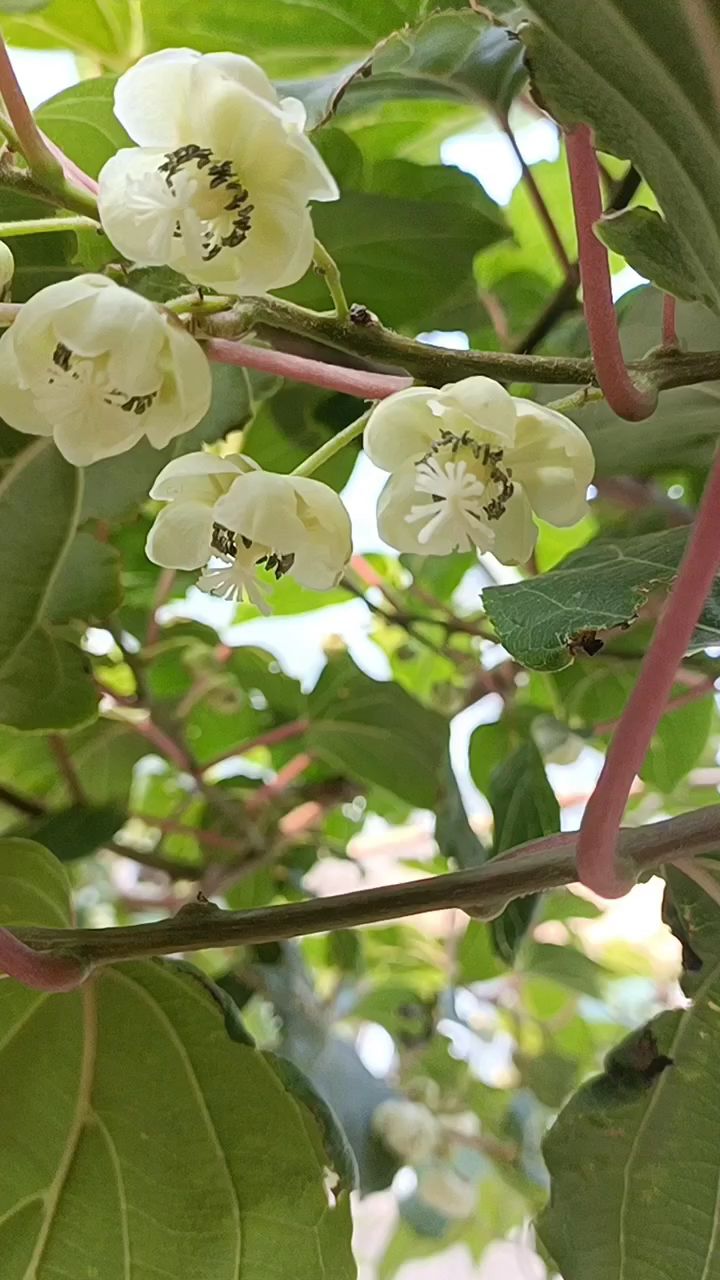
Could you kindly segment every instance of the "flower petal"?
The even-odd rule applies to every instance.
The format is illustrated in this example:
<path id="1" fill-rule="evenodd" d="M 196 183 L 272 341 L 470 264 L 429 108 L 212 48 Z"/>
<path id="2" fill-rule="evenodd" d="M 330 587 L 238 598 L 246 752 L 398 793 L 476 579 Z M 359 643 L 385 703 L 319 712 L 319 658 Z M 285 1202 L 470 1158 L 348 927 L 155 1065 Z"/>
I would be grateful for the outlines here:
<path id="1" fill-rule="evenodd" d="M 112 243 L 124 256 L 141 265 L 171 265 L 181 256 L 182 247 L 175 234 L 178 222 L 186 223 L 191 214 L 176 189 L 168 185 L 159 169 L 165 155 L 164 151 L 141 148 L 120 150 L 106 162 L 99 174 L 98 210 L 103 229 Z M 198 240 L 201 233 L 198 225 Z"/>
<path id="2" fill-rule="evenodd" d="M 162 448 L 173 439 L 199 424 L 210 408 L 213 386 L 210 365 L 203 349 L 191 334 L 169 319 L 165 325 L 166 343 L 169 350 L 164 379 L 159 394 L 148 415 L 146 435 L 155 448 Z"/>
<path id="3" fill-rule="evenodd" d="M 17 360 L 12 338 L 12 330 L 7 330 L 0 339 L 0 416 L 10 427 L 25 433 L 46 436 L 52 435 L 53 425 L 37 407 L 33 396 L 30 390 L 20 386 Z"/>
<path id="4" fill-rule="evenodd" d="M 434 509 L 432 494 L 417 490 L 415 465 L 409 464 L 392 473 L 379 496 L 377 510 L 377 522 L 380 535 L 386 543 L 401 552 L 425 555 L 445 555 L 453 553 L 457 548 L 457 537 L 447 523 L 440 523 L 427 535 Z M 480 550 L 493 550 L 494 534 L 485 523 L 480 523 L 473 539 Z M 424 507 L 428 508 L 427 519 L 408 519 Z"/>
<path id="5" fill-rule="evenodd" d="M 191 49 L 177 48 L 163 50 L 142 58 L 117 80 L 114 95 L 114 114 L 134 141 L 142 145 L 172 148 L 181 141 L 179 126 L 187 119 L 189 113 L 193 70 L 202 55 Z"/>
<path id="6" fill-rule="evenodd" d="M 452 384 L 447 384 L 436 394 L 436 398 L 443 410 L 442 421 L 445 428 L 460 436 L 466 431 L 479 443 L 495 440 L 504 447 L 512 444 L 515 437 L 516 411 L 514 398 L 497 382 L 484 376 L 474 376 Z"/>
<path id="7" fill-rule="evenodd" d="M 284 554 L 293 552 L 303 539 L 304 528 L 298 513 L 298 503 L 290 477 L 262 471 L 255 471 L 238 477 L 226 494 L 217 501 L 214 508 L 214 520 L 240 536 Z"/>
<path id="8" fill-rule="evenodd" d="M 224 490 L 237 478 L 238 472 L 245 469 L 241 466 L 242 454 L 235 457 L 219 457 L 211 453 L 201 451 L 186 454 L 170 461 L 159 473 L 150 491 L 150 498 L 167 502 L 176 499 L 201 501 L 213 504 Z"/>
<path id="9" fill-rule="evenodd" d="M 491 522 L 495 537 L 492 552 L 500 562 L 507 565 L 524 564 L 530 559 L 537 540 L 538 530 L 532 518 L 532 511 L 530 503 L 521 486 L 516 483 L 512 496 L 507 503 L 504 513 L 499 520 Z"/>
<path id="10" fill-rule="evenodd" d="M 423 458 L 438 435 L 438 421 L 430 406 L 430 401 L 438 395 L 436 389 L 424 387 L 411 387 L 386 398 L 373 408 L 364 431 L 363 442 L 365 451 L 372 462 L 383 470 L 394 471 L 408 462 Z"/>
<path id="11" fill-rule="evenodd" d="M 130 413 L 126 414 L 111 408 L 108 412 L 67 418 L 56 422 L 53 433 L 55 444 L 64 457 L 74 466 L 83 467 L 127 451 L 140 441 L 144 433 L 143 420 Z"/>
<path id="12" fill-rule="evenodd" d="M 514 478 L 522 484 L 537 516 L 556 526 L 566 527 L 578 522 L 587 511 L 586 493 L 594 475 L 595 461 L 591 446 L 584 434 L 570 419 L 555 411 L 526 400 L 518 399 L 518 432 L 515 448 L 506 456 Z"/>
<path id="13" fill-rule="evenodd" d="M 178 501 L 166 506 L 157 516 L 148 534 L 146 545 L 147 556 L 153 563 L 170 568 L 190 570 L 201 568 L 210 558 L 213 519 L 212 510 L 206 503 L 194 501 Z"/>
<path id="14" fill-rule="evenodd" d="M 288 479 L 292 485 L 298 500 L 298 513 L 304 528 L 303 538 L 294 547 L 295 560 L 291 571 L 294 578 L 303 586 L 316 590 L 328 590 L 337 585 L 350 559 L 352 552 L 352 533 L 349 515 L 337 493 L 324 483 L 308 478 L 290 476 Z"/>

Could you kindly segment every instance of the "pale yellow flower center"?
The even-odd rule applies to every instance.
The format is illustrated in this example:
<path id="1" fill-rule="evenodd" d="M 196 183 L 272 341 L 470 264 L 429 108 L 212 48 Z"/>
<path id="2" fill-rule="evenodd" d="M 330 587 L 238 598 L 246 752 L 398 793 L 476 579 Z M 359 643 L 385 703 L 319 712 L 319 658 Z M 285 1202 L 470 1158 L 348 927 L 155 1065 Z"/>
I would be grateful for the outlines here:
<path id="1" fill-rule="evenodd" d="M 225 248 L 237 248 L 247 239 L 252 223 L 253 206 L 249 199 L 249 193 L 237 174 L 231 159 L 218 159 L 210 148 L 188 144 L 168 153 L 159 168 L 168 189 L 186 207 L 191 207 L 202 226 L 202 257 L 204 261 L 211 261 Z M 175 234 L 183 234 L 179 224 Z"/>

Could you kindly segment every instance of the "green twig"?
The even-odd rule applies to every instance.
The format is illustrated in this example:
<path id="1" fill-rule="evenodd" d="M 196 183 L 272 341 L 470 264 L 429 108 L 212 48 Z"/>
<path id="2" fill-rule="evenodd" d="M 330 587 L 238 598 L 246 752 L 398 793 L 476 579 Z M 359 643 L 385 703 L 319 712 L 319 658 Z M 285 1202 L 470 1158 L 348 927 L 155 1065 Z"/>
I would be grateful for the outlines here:
<path id="1" fill-rule="evenodd" d="M 0 222 L 0 238 L 38 234 L 40 233 L 90 230 L 96 232 L 100 231 L 99 223 L 94 219 L 84 216 L 60 217 L 41 218 Z"/>
<path id="2" fill-rule="evenodd" d="M 334 305 L 334 316 L 341 321 L 345 321 L 349 314 L 350 308 L 343 288 L 339 269 L 335 261 L 319 240 L 316 239 L 313 258 L 315 269 L 324 279 Z"/>
<path id="3" fill-rule="evenodd" d="M 355 440 L 363 431 L 370 413 L 366 413 L 340 431 L 316 450 L 294 469 L 292 474 L 298 476 L 310 476 L 344 448 Z"/>

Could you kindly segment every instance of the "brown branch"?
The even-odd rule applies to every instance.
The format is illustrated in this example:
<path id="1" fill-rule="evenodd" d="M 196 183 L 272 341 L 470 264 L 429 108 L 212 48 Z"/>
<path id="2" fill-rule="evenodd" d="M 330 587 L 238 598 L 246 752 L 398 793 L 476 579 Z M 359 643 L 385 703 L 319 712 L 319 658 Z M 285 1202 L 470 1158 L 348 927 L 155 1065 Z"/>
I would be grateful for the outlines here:
<path id="1" fill-rule="evenodd" d="M 81 964 L 97 965 L 138 957 L 273 941 L 398 918 L 440 909 L 461 908 L 488 920 L 501 912 L 509 901 L 576 881 L 577 875 L 575 857 L 576 835 L 554 835 L 508 852 L 476 869 L 298 903 L 227 913 L 209 903 L 205 909 L 196 904 L 174 917 L 149 924 L 103 929 L 56 929 L 23 927 L 12 930 L 15 936 L 38 951 Z M 640 828 L 622 830 L 620 843 L 623 860 L 638 875 L 672 860 L 685 859 L 716 851 L 720 840 L 720 809 L 713 805 L 687 814 Z"/>
<path id="2" fill-rule="evenodd" d="M 507 115 L 499 114 L 498 121 L 510 144 L 521 169 L 522 179 L 539 219 L 543 226 L 558 262 L 568 283 L 574 282 L 574 288 L 577 289 L 577 267 L 571 262 L 550 211 L 540 190 L 530 167 L 526 162 L 510 125 Z"/>
<path id="3" fill-rule="evenodd" d="M 47 811 L 46 805 L 34 797 L 17 792 L 11 787 L 5 784 L 0 784 L 0 803 L 13 808 L 18 812 L 33 818 L 46 816 Z"/>
<path id="4" fill-rule="evenodd" d="M 64 740 L 59 734 L 49 734 L 48 739 L 48 744 L 56 762 L 59 771 L 64 781 L 71 800 L 74 804 L 81 806 L 89 806 L 89 801 L 76 770 L 73 760 Z"/>

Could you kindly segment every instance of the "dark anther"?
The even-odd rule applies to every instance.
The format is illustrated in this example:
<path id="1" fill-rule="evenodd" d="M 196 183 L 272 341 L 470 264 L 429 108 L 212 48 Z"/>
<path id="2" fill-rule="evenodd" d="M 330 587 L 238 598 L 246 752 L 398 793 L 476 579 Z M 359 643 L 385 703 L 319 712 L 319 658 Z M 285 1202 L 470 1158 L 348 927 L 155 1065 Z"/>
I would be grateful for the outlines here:
<path id="1" fill-rule="evenodd" d="M 213 152 L 208 148 L 202 148 L 195 144 L 188 144 L 165 154 L 165 162 L 159 166 L 159 171 L 166 175 L 166 183 L 170 188 L 172 184 L 172 177 L 184 166 L 192 163 L 196 164 L 198 169 L 206 168 L 211 161 Z"/>
<path id="2" fill-rule="evenodd" d="M 367 326 L 378 323 L 378 317 L 366 306 L 362 304 L 352 303 L 349 309 L 349 319 L 351 323 L 360 326 Z"/>
<path id="3" fill-rule="evenodd" d="M 123 411 L 132 412 L 138 415 L 144 414 L 151 405 L 158 394 L 154 392 L 149 394 L 131 396 L 119 406 Z"/>
<path id="4" fill-rule="evenodd" d="M 214 522 L 212 529 L 211 548 L 216 551 L 221 555 L 235 557 L 237 554 L 237 546 L 234 532 Z"/>
<path id="5" fill-rule="evenodd" d="M 72 357 L 72 353 L 70 349 L 62 343 L 58 343 L 53 353 L 53 363 L 61 369 L 65 371 L 69 370 Z"/>

